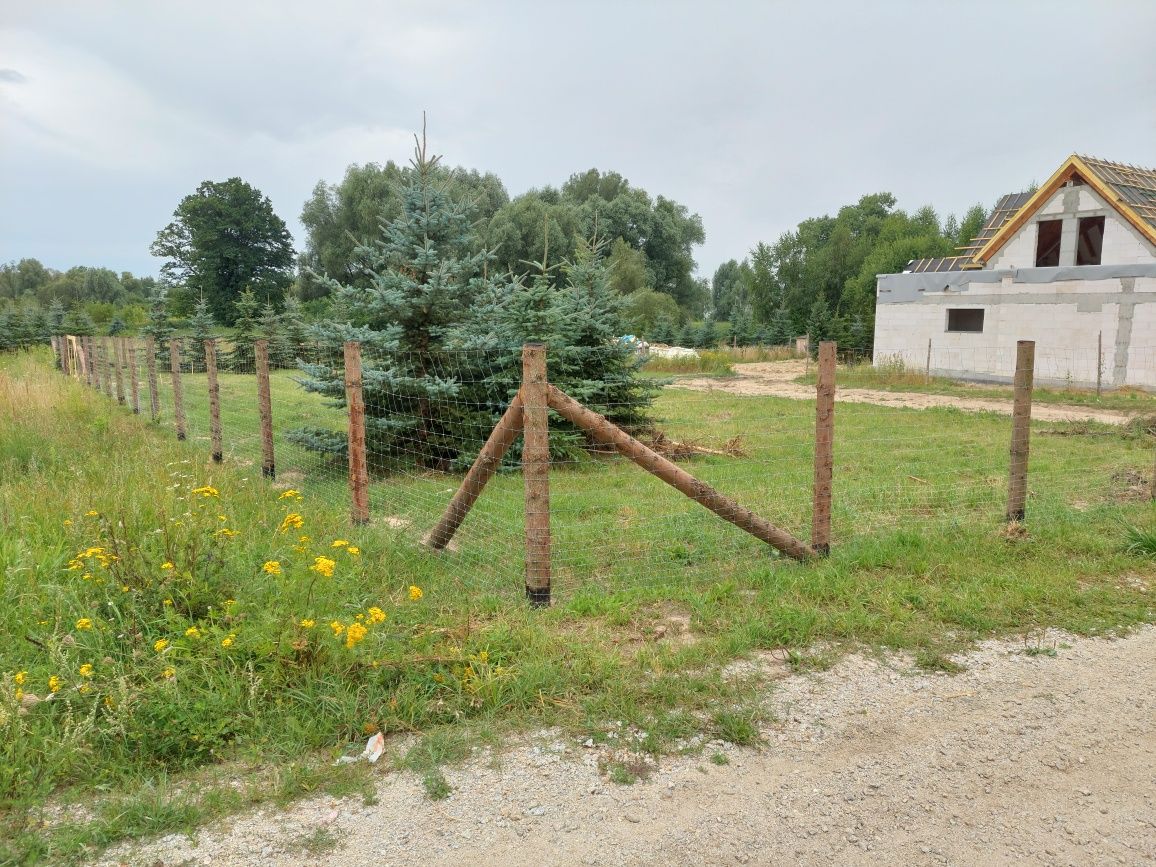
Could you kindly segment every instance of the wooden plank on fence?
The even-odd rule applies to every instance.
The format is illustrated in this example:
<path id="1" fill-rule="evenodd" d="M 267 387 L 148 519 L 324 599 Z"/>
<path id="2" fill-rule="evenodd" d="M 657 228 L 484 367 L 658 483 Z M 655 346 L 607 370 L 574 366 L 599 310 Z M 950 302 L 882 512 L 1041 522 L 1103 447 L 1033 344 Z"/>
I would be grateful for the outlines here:
<path id="1" fill-rule="evenodd" d="M 209 399 L 211 454 L 212 462 L 221 463 L 223 458 L 222 433 L 220 415 L 220 397 L 217 373 L 217 362 L 216 343 L 214 339 L 208 339 L 203 342 Z"/>
<path id="2" fill-rule="evenodd" d="M 100 373 L 98 359 L 94 346 L 94 342 L 91 336 L 84 337 L 85 349 L 88 360 L 88 364 L 91 375 L 91 386 L 98 391 L 101 390 Z"/>
<path id="3" fill-rule="evenodd" d="M 548 409 L 549 401 L 545 344 L 528 342 L 523 348 L 523 381 L 521 390 L 523 403 L 523 468 L 525 503 L 525 532 L 526 594 L 533 606 L 549 606 L 551 590 L 551 551 L 550 528 Z"/>
<path id="4" fill-rule="evenodd" d="M 344 380 L 348 411 L 348 460 L 351 501 L 351 522 L 357 526 L 369 522 L 368 479 L 364 401 L 360 344 L 355 341 L 345 341 L 344 346 Z"/>
<path id="5" fill-rule="evenodd" d="M 262 446 L 262 473 L 265 478 L 275 479 L 276 473 L 272 421 L 271 396 L 269 374 L 268 341 L 260 338 L 254 345 Z"/>
<path id="6" fill-rule="evenodd" d="M 126 375 L 124 353 L 124 339 L 120 337 L 114 337 L 112 340 L 112 347 L 114 358 L 116 389 L 116 396 L 118 404 L 122 406 L 126 406 L 126 398 L 125 381 Z"/>
<path id="7" fill-rule="evenodd" d="M 172 381 L 175 426 L 177 439 L 182 441 L 186 439 L 186 425 L 181 377 L 181 343 L 179 338 L 172 338 L 169 342 L 170 366 Z"/>
<path id="8" fill-rule="evenodd" d="M 103 369 L 102 374 L 102 378 L 105 394 L 109 399 L 113 399 L 113 376 L 111 366 L 111 359 L 108 338 L 102 338 L 100 342 L 100 351 Z"/>
<path id="9" fill-rule="evenodd" d="M 815 550 L 707 485 L 632 437 L 599 414 L 588 409 L 551 385 L 548 389 L 550 407 L 572 422 L 585 430 L 596 441 L 615 448 L 618 452 L 724 519 L 795 559 L 806 560 L 815 556 Z"/>
<path id="10" fill-rule="evenodd" d="M 1032 395 L 1034 380 L 1034 341 L 1022 340 L 1017 342 L 1016 365 L 1014 380 L 1014 389 L 1010 459 L 1008 504 L 1006 516 L 1008 521 L 1023 521 L 1025 516 L 1029 451 L 1030 447 L 1030 426 Z"/>
<path id="11" fill-rule="evenodd" d="M 157 365 L 157 350 L 154 338 L 150 336 L 146 341 L 146 348 L 145 346 L 148 384 L 150 395 L 150 402 L 151 418 L 154 423 L 159 419 L 159 399 Z"/>
<path id="12" fill-rule="evenodd" d="M 442 550 L 448 544 L 480 495 L 486 484 L 498 469 L 508 449 L 522 432 L 523 420 L 523 402 L 519 391 L 513 399 L 490 435 L 438 523 L 424 540 L 427 545 L 436 550 Z"/>
<path id="13" fill-rule="evenodd" d="M 837 344 L 833 341 L 824 341 L 819 344 L 814 454 L 812 541 L 811 546 L 819 555 L 827 555 L 830 549 L 832 494 L 834 415 L 836 360 Z"/>
<path id="14" fill-rule="evenodd" d="M 128 341 L 127 352 L 127 358 L 129 366 L 131 387 L 131 400 L 132 412 L 138 416 L 140 413 L 140 397 L 138 363 L 138 351 L 136 339 L 135 338 Z"/>

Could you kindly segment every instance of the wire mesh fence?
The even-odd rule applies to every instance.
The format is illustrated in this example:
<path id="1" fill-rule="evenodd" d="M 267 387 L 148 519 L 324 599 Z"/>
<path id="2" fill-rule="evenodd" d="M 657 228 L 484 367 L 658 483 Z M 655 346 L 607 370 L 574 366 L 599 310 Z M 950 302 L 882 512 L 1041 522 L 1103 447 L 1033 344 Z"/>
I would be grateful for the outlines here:
<path id="1" fill-rule="evenodd" d="M 604 586 L 718 580 L 777 563 L 781 555 L 754 534 L 747 511 L 808 547 L 862 545 L 883 534 L 955 533 L 975 524 L 998 528 L 1009 514 L 1015 386 L 1034 396 L 1026 479 L 1021 490 L 1029 523 L 1036 515 L 1104 508 L 1150 497 L 1153 457 L 1152 428 L 1142 416 L 1156 401 L 1141 391 L 1107 392 L 1105 399 L 1069 387 L 1061 371 L 1086 371 L 1081 350 L 1036 352 L 1033 368 L 1037 387 L 1016 377 L 1015 347 L 948 348 L 920 366 L 843 354 L 836 378 L 831 433 L 829 534 L 812 536 L 822 509 L 815 443 L 824 441 L 815 399 L 820 364 L 809 359 L 748 365 L 735 376 L 665 379 L 644 375 L 633 391 L 585 375 L 599 367 L 601 348 L 546 350 L 547 382 L 610 422 L 645 450 L 632 455 L 565 418 L 551 401 L 546 517 L 550 588 L 555 596 L 574 593 L 591 582 Z M 527 581 L 527 545 L 543 502 L 531 505 L 526 436 L 512 442 L 443 551 L 428 540 L 502 416 L 529 423 L 533 407 L 506 414 L 517 395 L 523 397 L 523 346 L 409 354 L 405 357 L 357 344 L 361 375 L 350 377 L 348 346 L 299 345 L 290 353 L 218 343 L 195 353 L 187 339 L 167 347 L 101 338 L 65 338 L 58 342 L 62 369 L 175 435 L 182 428 L 188 446 L 284 488 L 302 489 L 348 509 L 418 557 L 449 559 L 467 587 L 472 580 L 519 595 Z M 350 419 L 364 406 L 364 505 L 358 506 L 357 456 L 350 462 Z M 942 376 L 973 368 L 981 379 L 1004 377 L 1005 385 L 975 385 Z M 662 462 L 673 463 L 699 487 L 674 488 Z M 266 387 L 271 418 L 262 424 L 262 396 Z M 712 491 L 723 499 L 715 515 L 707 509 Z M 1124 369 L 1151 355 L 1134 349 Z"/>

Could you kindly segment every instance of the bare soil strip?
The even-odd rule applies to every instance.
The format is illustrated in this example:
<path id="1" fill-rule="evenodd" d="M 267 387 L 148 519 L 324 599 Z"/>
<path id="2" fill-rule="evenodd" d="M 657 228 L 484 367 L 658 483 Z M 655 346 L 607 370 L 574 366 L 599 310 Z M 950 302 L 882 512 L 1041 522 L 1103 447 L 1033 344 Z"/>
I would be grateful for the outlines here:
<path id="1" fill-rule="evenodd" d="M 780 676 L 767 702 L 777 721 L 763 727 L 764 746 L 751 750 L 712 742 L 700 756 L 665 759 L 646 779 L 629 786 L 611 784 L 599 770 L 629 736 L 624 730 L 609 746 L 586 746 L 547 732 L 496 757 L 484 756 L 446 774 L 455 791 L 447 801 L 430 802 L 412 774 L 383 774 L 376 804 L 320 798 L 280 811 L 255 812 L 203 830 L 195 843 L 177 835 L 110 853 L 106 864 L 273 865 L 371 863 L 380 865 L 435 864 L 569 865 L 832 864 L 1153 864 L 1156 851 L 1156 628 L 1146 627 L 1124 640 L 1082 639 L 1050 634 L 1035 641 L 990 642 L 958 660 L 968 670 L 953 676 L 916 671 L 908 658 L 850 656 L 820 675 L 789 675 L 774 655 L 737 665 Z"/>
<path id="2" fill-rule="evenodd" d="M 678 378 L 669 387 L 703 391 L 716 391 L 745 396 L 771 396 L 803 400 L 816 398 L 814 386 L 801 384 L 793 381 L 805 373 L 805 362 L 796 360 L 781 362 L 740 363 L 734 365 L 736 378 Z M 955 396 L 841 387 L 836 392 L 836 401 L 918 409 L 937 407 L 951 407 L 968 412 L 993 412 L 1012 415 L 1011 399 L 975 397 L 962 398 Z M 1045 421 L 1074 421 L 1089 420 L 1110 424 L 1123 424 L 1132 416 L 1126 412 L 1067 405 L 1034 403 L 1032 409 L 1033 418 Z"/>

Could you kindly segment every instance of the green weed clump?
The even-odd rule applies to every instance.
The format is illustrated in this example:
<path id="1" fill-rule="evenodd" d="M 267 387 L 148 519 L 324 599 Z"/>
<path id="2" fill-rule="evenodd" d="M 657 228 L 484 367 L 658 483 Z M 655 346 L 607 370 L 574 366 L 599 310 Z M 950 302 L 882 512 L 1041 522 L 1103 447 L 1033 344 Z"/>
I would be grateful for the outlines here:
<path id="1" fill-rule="evenodd" d="M 699 350 L 697 355 L 678 358 L 665 358 L 652 355 L 642 369 L 645 373 L 667 374 L 705 374 L 717 376 L 733 375 L 732 357 L 728 352 L 715 350 Z"/>

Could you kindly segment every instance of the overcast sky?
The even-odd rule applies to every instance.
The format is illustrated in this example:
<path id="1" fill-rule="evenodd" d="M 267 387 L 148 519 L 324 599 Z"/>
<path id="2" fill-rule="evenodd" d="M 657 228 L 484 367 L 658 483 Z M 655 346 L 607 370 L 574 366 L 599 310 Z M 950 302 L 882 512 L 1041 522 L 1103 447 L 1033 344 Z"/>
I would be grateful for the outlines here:
<path id="1" fill-rule="evenodd" d="M 868 192 L 891 190 L 906 210 L 930 202 L 945 214 L 1045 179 L 1071 151 L 1156 167 L 1156 2 L 790 2 L 405 2 L 200 0 L 193 2 L 0 0 L 0 262 L 31 256 L 59 269 L 82 264 L 156 274 L 148 247 L 179 201 L 203 180 L 239 176 L 267 194 L 302 249 L 301 206 L 318 180 L 339 181 L 348 163 L 407 159 L 425 109 L 433 148 L 449 162 L 499 174 L 512 196 L 592 167 L 616 170 L 651 193 L 672 197 L 703 217 L 707 240 L 696 254 L 702 274 L 811 216 L 830 212 Z"/>

